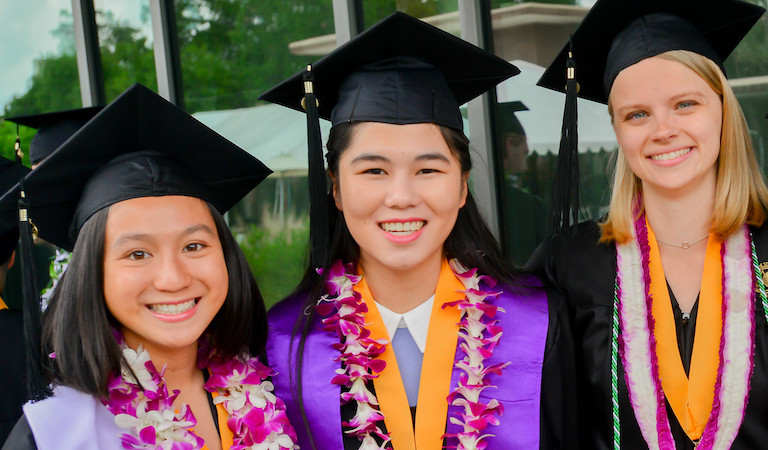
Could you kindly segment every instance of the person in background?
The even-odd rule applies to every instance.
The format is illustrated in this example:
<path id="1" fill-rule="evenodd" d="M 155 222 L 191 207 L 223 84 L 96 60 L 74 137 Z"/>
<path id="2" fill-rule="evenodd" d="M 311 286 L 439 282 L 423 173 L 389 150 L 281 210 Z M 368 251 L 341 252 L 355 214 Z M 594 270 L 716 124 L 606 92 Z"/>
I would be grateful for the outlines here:
<path id="1" fill-rule="evenodd" d="M 245 259 L 222 215 L 270 173 L 259 161 L 145 87 L 136 84 L 123 93 L 24 179 L 24 197 L 29 200 L 28 217 L 45 240 L 73 252 L 70 266 L 55 289 L 43 319 L 42 343 L 46 380 L 30 380 L 32 401 L 24 405 L 24 414 L 3 447 L 11 449 L 94 449 L 149 448 L 221 449 L 255 447 L 293 450 L 295 437 L 281 400 L 272 395 L 271 370 L 258 359 L 263 356 L 266 334 L 266 314 L 262 298 Z M 45 392 L 49 381 L 54 392 Z"/>
<path id="2" fill-rule="evenodd" d="M 723 62 L 764 12 L 764 8 L 738 0 L 652 0 L 648 1 L 598 0 L 539 83 L 556 90 L 577 81 L 580 96 L 607 103 L 619 147 L 608 215 L 599 222 L 584 222 L 543 243 L 529 264 L 556 287 L 570 305 L 576 345 L 580 446 L 592 449 L 762 449 L 768 441 L 768 306 L 762 267 L 768 259 L 768 190 L 756 159 L 744 115 L 724 73 Z M 566 81 L 569 52 L 576 65 L 575 79 Z"/>
<path id="3" fill-rule="evenodd" d="M 9 214 L 0 214 L 0 362 L 0 432 L 0 447 L 4 442 L 22 413 L 21 407 L 27 399 L 24 342 L 22 313 L 18 310 L 10 310 L 4 300 L 7 271 L 14 265 L 16 245 L 19 239 L 18 215 L 14 213 Z M 0 193 L 8 191 L 30 170 L 18 163 L 0 157 Z M 0 198 L 7 198 L 1 195 Z"/>
<path id="4" fill-rule="evenodd" d="M 274 379 L 277 394 L 285 398 L 289 417 L 296 425 L 302 449 L 410 449 L 473 448 L 504 449 L 569 448 L 574 433 L 570 385 L 565 378 L 574 370 L 569 332 L 561 299 L 533 277 L 515 269 L 503 259 L 497 243 L 484 222 L 467 186 L 471 167 L 469 143 L 463 132 L 459 106 L 520 71 L 510 64 L 462 40 L 407 15 L 395 13 L 309 67 L 266 93 L 261 98 L 298 110 L 307 105 L 310 129 L 311 239 L 310 264 L 294 295 L 270 309 L 267 357 L 278 373 Z M 317 127 L 317 115 L 333 122 L 327 145 L 328 172 L 333 185 L 328 192 Z"/>
<path id="5" fill-rule="evenodd" d="M 521 265 L 525 263 L 539 244 L 549 235 L 549 214 L 544 200 L 525 189 L 524 177 L 528 172 L 526 159 L 530 152 L 525 131 L 516 113 L 529 110 L 521 101 L 498 103 L 497 128 L 498 139 L 497 150 L 502 152 L 504 179 L 504 188 L 501 200 L 501 213 L 503 217 L 502 240 L 505 253 L 511 255 L 514 262 Z"/>
<path id="6" fill-rule="evenodd" d="M 39 165 L 62 144 L 74 134 L 104 107 L 101 106 L 90 107 L 39 114 L 4 118 L 4 120 L 35 129 L 36 133 L 30 141 L 28 146 L 29 160 L 33 170 Z M 38 238 L 35 242 L 35 251 L 38 287 L 43 294 L 43 304 L 46 305 L 55 284 L 63 272 L 69 259 L 69 253 Z M 21 304 L 21 273 L 17 264 L 8 274 L 7 298 L 9 304 L 19 308 Z"/>

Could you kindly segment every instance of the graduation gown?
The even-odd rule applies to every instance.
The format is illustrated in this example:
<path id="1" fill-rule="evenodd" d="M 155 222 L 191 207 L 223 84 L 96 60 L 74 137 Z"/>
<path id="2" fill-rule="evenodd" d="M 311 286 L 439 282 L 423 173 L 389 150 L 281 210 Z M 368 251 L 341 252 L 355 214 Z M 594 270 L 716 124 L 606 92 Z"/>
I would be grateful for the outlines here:
<path id="1" fill-rule="evenodd" d="M 22 406 L 27 400 L 26 380 L 25 349 L 22 314 L 21 310 L 0 309 L 0 447 L 8 436 L 22 413 Z"/>
<path id="2" fill-rule="evenodd" d="M 24 414 L 16 424 L 2 449 L 11 450 L 123 450 L 123 445 L 120 436 L 128 431 L 115 425 L 115 416 L 97 398 L 66 386 L 56 386 L 53 396 L 37 402 L 29 402 L 24 405 Z M 220 432 L 223 448 L 228 449 L 232 441 L 232 434 L 227 427 L 226 423 L 228 416 L 222 405 L 214 405 L 210 393 L 208 398 L 215 425 Z"/>
<path id="3" fill-rule="evenodd" d="M 504 361 L 512 362 L 503 371 L 501 376 L 493 376 L 490 381 L 498 388 L 485 390 L 480 397 L 496 398 L 505 407 L 500 426 L 489 426 L 484 432 L 496 435 L 486 440 L 489 449 L 573 448 L 572 443 L 575 437 L 575 393 L 569 379 L 574 370 L 573 351 L 564 303 L 554 291 L 541 289 L 518 289 L 517 293 L 505 286 L 496 286 L 504 292 L 495 303 L 507 311 L 496 316 L 503 326 L 503 336 L 485 366 Z M 306 297 L 287 298 L 269 311 L 270 332 L 267 345 L 267 355 L 270 366 L 278 372 L 273 378 L 275 394 L 285 401 L 288 415 L 298 434 L 300 448 L 312 448 L 307 434 L 311 433 L 318 450 L 358 449 L 360 442 L 354 437 L 344 437 L 341 422 L 350 420 L 355 412 L 354 402 L 341 406 L 340 398 L 341 388 L 330 383 L 341 363 L 333 361 L 340 353 L 331 346 L 339 340 L 334 334 L 320 329 L 320 317 L 315 317 L 306 340 L 303 365 L 303 399 L 309 430 L 304 425 L 297 397 L 295 363 L 299 336 L 291 337 L 297 317 L 304 312 Z M 450 391 L 455 390 L 458 380 L 458 369 L 453 369 Z M 447 433 L 458 433 L 459 427 L 447 421 Z M 449 405 L 448 417 L 457 414 L 458 408 Z M 376 391 L 377 398 L 387 394 Z"/>
<path id="4" fill-rule="evenodd" d="M 585 222 L 576 226 L 574 237 L 551 237 L 541 244 L 529 262 L 528 267 L 552 284 L 566 300 L 569 306 L 577 361 L 579 436 L 580 447 L 587 449 L 612 449 L 611 376 L 610 372 L 612 307 L 616 272 L 616 250 L 614 244 L 599 244 L 600 229 L 595 222 Z M 768 443 L 768 396 L 768 325 L 758 298 L 755 304 L 755 346 L 754 365 L 748 402 L 742 424 L 731 449 L 750 449 L 765 448 Z M 630 404 L 623 367 L 619 364 L 618 382 L 622 449 L 647 449 Z M 667 401 L 667 413 L 677 449 L 694 449 L 693 444 L 682 429 Z M 768 226 L 752 230 L 759 262 L 768 261 Z"/>

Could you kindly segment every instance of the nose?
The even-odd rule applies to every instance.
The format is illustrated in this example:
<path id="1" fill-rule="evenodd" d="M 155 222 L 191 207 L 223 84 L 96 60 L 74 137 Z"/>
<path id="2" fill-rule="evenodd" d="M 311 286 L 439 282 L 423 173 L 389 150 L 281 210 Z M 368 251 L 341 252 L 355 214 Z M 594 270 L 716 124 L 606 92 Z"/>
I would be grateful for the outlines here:
<path id="1" fill-rule="evenodd" d="M 403 209 L 415 206 L 420 202 L 420 196 L 417 191 L 413 177 L 406 174 L 399 174 L 392 177 L 391 181 L 388 185 L 384 203 L 386 207 L 399 209 Z"/>
<path id="2" fill-rule="evenodd" d="M 676 125 L 674 118 L 670 115 L 666 114 L 657 114 L 655 117 L 654 128 L 652 132 L 652 139 L 659 141 L 666 141 L 678 135 L 679 129 Z"/>
<path id="3" fill-rule="evenodd" d="M 167 255 L 161 259 L 160 264 L 154 276 L 154 287 L 159 291 L 176 292 L 181 290 L 190 285 L 191 276 L 185 265 L 179 255 Z"/>

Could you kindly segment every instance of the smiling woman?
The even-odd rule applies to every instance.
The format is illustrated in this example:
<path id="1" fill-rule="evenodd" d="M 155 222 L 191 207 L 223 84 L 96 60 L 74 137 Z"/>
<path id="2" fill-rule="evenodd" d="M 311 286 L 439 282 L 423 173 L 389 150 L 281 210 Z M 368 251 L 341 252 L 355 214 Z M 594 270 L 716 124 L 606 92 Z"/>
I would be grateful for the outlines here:
<path id="1" fill-rule="evenodd" d="M 619 147 L 609 213 L 600 223 L 590 222 L 575 225 L 570 234 L 551 238 L 540 246 L 529 263 L 563 293 L 572 311 L 579 367 L 575 380 L 584 399 L 579 406 L 581 448 L 752 449 L 768 441 L 768 405 L 762 401 L 768 391 L 768 325 L 768 302 L 764 285 L 768 247 L 768 189 L 758 167 L 744 115 L 725 76 L 723 62 L 765 10 L 741 0 L 654 0 L 630 3 L 620 0 L 598 0 L 541 82 L 557 90 L 564 84 L 566 54 L 575 57 L 580 94 L 608 103 Z"/>
<path id="2" fill-rule="evenodd" d="M 136 84 L 116 99 L 38 167 L 25 181 L 25 192 L 32 204 L 27 212 L 46 240 L 74 252 L 68 268 L 54 292 L 43 319 L 43 347 L 50 358 L 40 362 L 53 385 L 52 396 L 24 405 L 24 414 L 5 445 L 15 449 L 91 448 L 96 449 L 141 448 L 227 449 L 233 446 L 259 445 L 292 450 L 296 438 L 281 401 L 272 394 L 271 370 L 258 359 L 264 352 L 266 329 L 265 310 L 262 298 L 241 251 L 221 215 L 261 181 L 269 170 L 252 157 L 144 87 Z M 209 153 L 216 148 L 215 160 Z"/>
<path id="3" fill-rule="evenodd" d="M 292 77 L 263 95 L 265 99 L 294 108 L 311 105 L 319 98 L 319 116 L 332 121 L 327 147 L 328 171 L 333 185 L 328 193 L 319 146 L 310 148 L 310 164 L 320 161 L 311 224 L 316 229 L 331 229 L 331 236 L 314 235 L 310 266 L 294 294 L 271 309 L 267 357 L 279 373 L 274 379 L 277 394 L 284 397 L 291 421 L 305 424 L 297 429 L 300 447 L 334 450 L 394 448 L 401 450 L 548 448 L 567 448 L 575 431 L 572 425 L 573 392 L 561 378 L 572 370 L 570 333 L 559 297 L 533 277 L 514 268 L 502 258 L 499 246 L 480 215 L 467 184 L 471 167 L 469 143 L 463 132 L 459 106 L 518 72 L 515 67 L 455 37 L 408 16 L 396 13 L 311 66 L 311 72 Z M 310 95 L 302 100 L 302 78 L 317 76 Z"/>

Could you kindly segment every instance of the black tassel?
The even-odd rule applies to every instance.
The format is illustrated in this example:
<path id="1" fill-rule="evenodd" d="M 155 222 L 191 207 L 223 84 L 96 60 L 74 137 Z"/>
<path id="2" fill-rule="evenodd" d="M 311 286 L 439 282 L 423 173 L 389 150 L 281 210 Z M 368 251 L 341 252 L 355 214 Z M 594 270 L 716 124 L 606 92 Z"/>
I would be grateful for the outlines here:
<path id="1" fill-rule="evenodd" d="M 578 86 L 575 76 L 575 62 L 572 56 L 573 44 L 571 39 L 566 71 L 566 95 L 560 143 L 553 192 L 553 207 L 554 211 L 553 232 L 557 235 L 568 235 L 571 229 L 571 225 L 579 222 L 579 181 L 577 111 L 577 102 Z"/>
<path id="2" fill-rule="evenodd" d="M 310 195 L 310 260 L 313 267 L 324 267 L 328 261 L 329 255 L 329 243 L 330 239 L 326 173 L 323 160 L 323 147 L 319 121 L 318 104 L 313 88 L 314 76 L 310 65 L 303 76 L 305 92 L 302 105 L 306 111 L 307 123 L 308 153 L 308 176 Z"/>
<path id="3" fill-rule="evenodd" d="M 25 194 L 24 183 L 22 178 L 19 204 L 20 224 L 20 241 L 23 302 L 24 335 L 26 343 L 26 362 L 28 398 L 33 401 L 44 399 L 52 394 L 43 374 L 43 368 L 41 336 L 41 305 L 39 293 L 37 289 L 37 276 L 35 267 L 33 235 L 33 225 L 28 219 L 28 201 Z"/>

